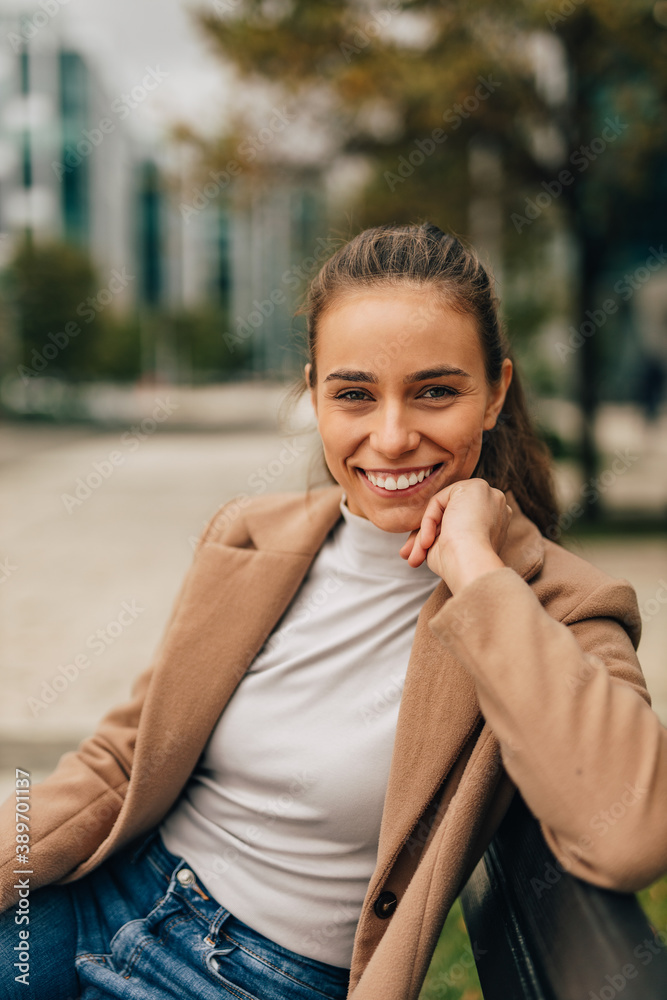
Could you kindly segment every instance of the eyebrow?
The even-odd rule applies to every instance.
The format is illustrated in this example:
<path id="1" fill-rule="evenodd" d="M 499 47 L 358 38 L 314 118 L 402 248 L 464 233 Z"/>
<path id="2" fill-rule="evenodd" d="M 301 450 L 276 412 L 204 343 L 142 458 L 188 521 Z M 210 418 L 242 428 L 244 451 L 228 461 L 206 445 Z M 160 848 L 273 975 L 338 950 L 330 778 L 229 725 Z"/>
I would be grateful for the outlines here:
<path id="1" fill-rule="evenodd" d="M 404 384 L 408 384 L 435 378 L 457 376 L 471 378 L 469 373 L 459 368 L 443 364 L 435 367 L 414 372 L 407 375 L 403 380 Z M 378 378 L 374 373 L 357 370 L 341 369 L 329 373 L 323 381 L 340 380 L 355 382 L 378 383 Z"/>

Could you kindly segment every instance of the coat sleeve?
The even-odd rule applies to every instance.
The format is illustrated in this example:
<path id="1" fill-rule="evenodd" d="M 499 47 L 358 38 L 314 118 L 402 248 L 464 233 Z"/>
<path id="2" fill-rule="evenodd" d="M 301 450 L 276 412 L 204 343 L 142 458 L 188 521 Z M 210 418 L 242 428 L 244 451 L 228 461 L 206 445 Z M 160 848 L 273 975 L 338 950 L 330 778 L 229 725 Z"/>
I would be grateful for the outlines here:
<path id="1" fill-rule="evenodd" d="M 181 585 L 153 662 L 133 683 L 130 700 L 108 712 L 101 720 L 95 733 L 80 744 L 77 750 L 64 754 L 53 773 L 44 781 L 31 785 L 29 801 L 29 864 L 17 863 L 15 797 L 14 792 L 0 807 L 0 912 L 8 908 L 17 897 L 13 886 L 18 877 L 14 872 L 21 869 L 31 869 L 30 885 L 33 889 L 58 880 L 91 855 L 109 833 L 120 811 L 129 782 L 137 731 L 145 698 L 158 656 L 186 589 L 200 549 L 225 510 L 226 504 L 211 518 L 198 541 L 192 565 Z M 76 822 L 78 815 L 94 815 L 95 822 Z"/>
<path id="2" fill-rule="evenodd" d="M 484 574 L 451 598 L 429 622 L 433 632 L 469 671 L 474 680 L 482 713 L 499 739 L 504 767 L 540 824 L 548 846 L 562 866 L 576 876 L 604 888 L 636 893 L 667 872 L 667 731 L 653 710 L 632 639 L 639 618 L 635 593 L 628 583 L 606 578 L 559 622 L 547 612 L 530 586 L 513 569 L 503 568 Z"/>

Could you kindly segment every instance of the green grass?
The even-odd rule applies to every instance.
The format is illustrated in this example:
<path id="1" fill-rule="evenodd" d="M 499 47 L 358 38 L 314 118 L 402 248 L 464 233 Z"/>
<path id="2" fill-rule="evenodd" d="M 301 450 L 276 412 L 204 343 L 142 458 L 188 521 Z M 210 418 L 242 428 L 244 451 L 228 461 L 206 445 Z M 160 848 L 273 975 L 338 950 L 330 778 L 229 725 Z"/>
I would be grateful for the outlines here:
<path id="1" fill-rule="evenodd" d="M 451 910 L 444 926 L 420 994 L 420 1000 L 484 1000 L 477 975 L 470 941 L 465 926 L 458 899 Z M 654 931 L 667 932 L 667 876 L 665 876 L 637 894 L 640 903 Z"/>
<path id="2" fill-rule="evenodd" d="M 449 913 L 441 934 L 420 994 L 420 1000 L 482 1000 L 482 993 L 476 971 L 472 948 L 465 926 L 458 899 Z"/>
<path id="3" fill-rule="evenodd" d="M 667 874 L 647 888 L 637 894 L 639 901 L 655 931 L 667 932 Z"/>

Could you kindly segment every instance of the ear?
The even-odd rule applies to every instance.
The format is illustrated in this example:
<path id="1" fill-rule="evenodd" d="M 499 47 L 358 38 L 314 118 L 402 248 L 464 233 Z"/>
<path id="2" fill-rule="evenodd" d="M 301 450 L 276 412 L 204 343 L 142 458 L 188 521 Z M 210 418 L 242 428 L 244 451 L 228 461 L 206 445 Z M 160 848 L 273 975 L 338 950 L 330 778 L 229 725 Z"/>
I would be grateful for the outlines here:
<path id="1" fill-rule="evenodd" d="M 504 403 L 508 389 L 512 379 L 513 371 L 513 366 L 510 359 L 504 359 L 502 366 L 501 375 L 499 380 L 497 386 L 493 387 L 490 393 L 484 418 L 483 429 L 488 430 L 494 428 L 496 424 Z"/>
<path id="2" fill-rule="evenodd" d="M 316 388 L 311 385 L 310 377 L 312 370 L 312 364 L 306 363 L 304 370 L 305 379 L 310 392 L 311 401 L 316 417 L 317 415 L 317 403 Z"/>

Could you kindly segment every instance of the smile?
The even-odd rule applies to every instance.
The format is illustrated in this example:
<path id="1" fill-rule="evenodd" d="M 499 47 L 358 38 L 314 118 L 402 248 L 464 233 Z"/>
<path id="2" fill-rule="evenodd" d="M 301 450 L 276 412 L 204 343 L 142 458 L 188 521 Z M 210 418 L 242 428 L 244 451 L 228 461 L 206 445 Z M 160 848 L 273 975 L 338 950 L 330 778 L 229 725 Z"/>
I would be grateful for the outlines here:
<path id="1" fill-rule="evenodd" d="M 375 488 L 390 492 L 395 491 L 404 491 L 419 486 L 428 479 L 435 469 L 439 468 L 442 463 L 438 463 L 420 470 L 415 470 L 394 475 L 390 473 L 373 473 L 364 469 L 358 471 L 363 474 L 366 481 L 371 483 Z"/>

